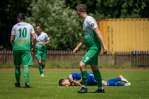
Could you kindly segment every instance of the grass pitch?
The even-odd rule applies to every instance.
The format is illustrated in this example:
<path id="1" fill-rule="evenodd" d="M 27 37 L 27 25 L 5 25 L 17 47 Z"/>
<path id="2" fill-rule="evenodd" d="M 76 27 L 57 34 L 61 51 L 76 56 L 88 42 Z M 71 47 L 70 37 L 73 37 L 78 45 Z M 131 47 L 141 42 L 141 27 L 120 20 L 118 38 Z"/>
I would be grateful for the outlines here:
<path id="1" fill-rule="evenodd" d="M 24 86 L 23 74 L 23 70 L 21 70 L 21 88 L 17 88 L 14 86 L 15 80 L 14 74 L 14 70 L 0 70 L 0 99 L 149 99 L 149 70 L 101 70 L 101 72 L 103 79 L 107 80 L 118 76 L 121 74 L 131 82 L 131 86 L 127 87 L 109 86 L 104 86 L 106 93 L 91 93 L 94 92 L 97 88 L 97 86 L 88 86 L 88 93 L 82 94 L 77 93 L 77 91 L 81 88 L 78 86 L 74 86 L 64 87 L 58 86 L 58 82 L 60 78 L 67 78 L 68 74 L 72 72 L 79 72 L 79 70 L 44 70 L 45 77 L 41 78 L 37 69 L 34 70 L 30 69 L 30 84 L 32 88 L 27 89 L 23 88 Z"/>

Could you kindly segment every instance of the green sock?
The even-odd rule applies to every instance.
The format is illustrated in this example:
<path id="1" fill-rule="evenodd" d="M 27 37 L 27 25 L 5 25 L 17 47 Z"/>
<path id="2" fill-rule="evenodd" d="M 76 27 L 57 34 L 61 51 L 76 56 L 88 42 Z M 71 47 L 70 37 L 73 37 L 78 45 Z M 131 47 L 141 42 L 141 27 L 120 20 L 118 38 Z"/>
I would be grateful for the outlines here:
<path id="1" fill-rule="evenodd" d="M 43 70 L 45 67 L 45 65 L 43 65 L 42 68 Z"/>
<path id="2" fill-rule="evenodd" d="M 94 70 L 96 71 L 93 71 L 94 76 L 96 81 L 97 81 L 98 88 L 102 88 L 102 82 L 101 75 L 99 70 Z"/>
<path id="3" fill-rule="evenodd" d="M 16 82 L 20 82 L 20 78 L 21 72 L 20 71 L 20 67 L 15 67 L 15 74 Z"/>
<path id="4" fill-rule="evenodd" d="M 82 72 L 81 71 L 82 77 L 82 84 L 85 88 L 87 85 L 87 70 L 86 70 Z"/>
<path id="5" fill-rule="evenodd" d="M 24 80 L 27 84 L 29 81 L 29 72 L 28 65 L 25 65 L 24 68 Z"/>
<path id="6" fill-rule="evenodd" d="M 40 76 L 43 72 L 43 68 L 41 64 L 38 64 L 38 68 L 40 73 Z"/>

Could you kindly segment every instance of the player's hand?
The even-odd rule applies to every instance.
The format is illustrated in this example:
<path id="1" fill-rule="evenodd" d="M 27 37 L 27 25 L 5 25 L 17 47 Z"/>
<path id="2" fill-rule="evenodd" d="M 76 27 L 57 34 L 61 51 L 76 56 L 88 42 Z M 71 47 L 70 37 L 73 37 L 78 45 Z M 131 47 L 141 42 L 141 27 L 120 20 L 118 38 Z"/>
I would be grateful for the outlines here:
<path id="1" fill-rule="evenodd" d="M 103 54 L 107 54 L 107 49 L 104 45 L 103 48 Z"/>
<path id="2" fill-rule="evenodd" d="M 40 44 L 43 46 L 46 44 L 44 42 Z"/>
<path id="3" fill-rule="evenodd" d="M 76 54 L 78 50 L 77 46 L 73 51 L 73 53 L 75 53 Z"/>
<path id="4" fill-rule="evenodd" d="M 35 54 L 35 49 L 32 48 L 31 50 L 31 54 Z"/>
<path id="5" fill-rule="evenodd" d="M 76 85 L 79 86 L 81 86 L 81 84 L 77 81 L 76 80 Z"/>

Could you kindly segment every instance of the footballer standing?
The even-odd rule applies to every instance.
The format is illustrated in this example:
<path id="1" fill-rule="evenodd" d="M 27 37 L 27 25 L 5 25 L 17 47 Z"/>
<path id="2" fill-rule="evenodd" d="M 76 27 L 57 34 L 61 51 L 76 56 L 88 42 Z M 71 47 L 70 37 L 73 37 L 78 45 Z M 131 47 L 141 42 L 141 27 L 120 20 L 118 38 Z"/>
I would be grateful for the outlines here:
<path id="1" fill-rule="evenodd" d="M 25 88 L 30 88 L 29 81 L 29 66 L 32 66 L 33 64 L 32 56 L 31 54 L 31 49 L 34 54 L 35 50 L 36 40 L 36 37 L 35 32 L 32 25 L 28 23 L 24 22 L 26 17 L 25 14 L 21 13 L 20 12 L 17 16 L 17 22 L 19 22 L 12 27 L 10 41 L 13 47 L 13 54 L 15 69 L 15 75 L 16 81 L 15 85 L 16 87 L 20 87 L 20 74 L 21 76 L 20 66 L 22 65 L 24 69 L 24 74 Z M 34 44 L 32 46 L 32 50 L 31 48 L 31 44 Z M 31 39 L 32 39 L 32 43 L 31 43 Z"/>
<path id="2" fill-rule="evenodd" d="M 98 27 L 98 25 L 95 19 L 91 16 L 87 15 L 87 6 L 84 4 L 78 4 L 76 8 L 78 16 L 82 19 L 83 19 L 83 25 L 84 37 L 81 41 L 76 47 L 73 51 L 73 53 L 76 53 L 80 47 L 84 44 L 87 46 L 87 50 L 86 54 L 85 54 L 80 62 L 80 69 L 82 76 L 82 88 L 77 92 L 80 93 L 87 93 L 87 73 L 88 75 L 86 68 L 87 65 L 90 65 L 95 78 L 97 82 L 98 89 L 94 92 L 97 93 L 103 93 L 105 92 L 103 87 L 102 84 L 102 80 L 100 72 L 98 66 L 98 56 L 100 53 L 102 47 L 103 49 L 103 53 L 105 54 L 107 53 L 107 49 L 104 42 L 103 38 L 100 31 Z"/>

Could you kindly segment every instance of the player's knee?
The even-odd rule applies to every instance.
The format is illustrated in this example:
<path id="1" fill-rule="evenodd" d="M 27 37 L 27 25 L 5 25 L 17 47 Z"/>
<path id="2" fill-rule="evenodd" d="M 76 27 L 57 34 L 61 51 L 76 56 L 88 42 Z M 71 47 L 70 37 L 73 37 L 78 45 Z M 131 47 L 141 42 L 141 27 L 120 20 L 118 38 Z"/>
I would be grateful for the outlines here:
<path id="1" fill-rule="evenodd" d="M 86 65 L 82 62 L 80 62 L 79 67 L 80 65 L 80 69 L 84 69 Z"/>
<path id="2" fill-rule="evenodd" d="M 42 64 L 42 61 L 40 60 L 39 59 L 38 64 Z"/>
<path id="3" fill-rule="evenodd" d="M 90 69 L 95 70 L 99 70 L 98 66 L 96 65 L 90 67 L 92 68 Z"/>

